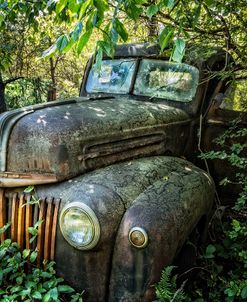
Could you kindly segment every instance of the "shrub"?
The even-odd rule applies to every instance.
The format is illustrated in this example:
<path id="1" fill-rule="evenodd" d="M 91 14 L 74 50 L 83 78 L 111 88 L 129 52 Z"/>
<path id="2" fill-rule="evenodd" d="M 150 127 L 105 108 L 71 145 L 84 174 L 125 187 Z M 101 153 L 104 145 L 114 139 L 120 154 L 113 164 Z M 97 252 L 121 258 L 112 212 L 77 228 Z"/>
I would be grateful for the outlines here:
<path id="1" fill-rule="evenodd" d="M 73 288 L 65 284 L 63 279 L 56 276 L 55 266 L 55 262 L 45 263 L 44 270 L 33 265 L 37 256 L 37 252 L 25 249 L 26 250 L 21 251 L 17 243 L 13 242 L 9 239 L 6 239 L 0 246 L 0 302 L 26 301 L 24 302 L 40 301 L 44 302 L 61 301 L 82 302 L 82 294 L 76 293 Z"/>

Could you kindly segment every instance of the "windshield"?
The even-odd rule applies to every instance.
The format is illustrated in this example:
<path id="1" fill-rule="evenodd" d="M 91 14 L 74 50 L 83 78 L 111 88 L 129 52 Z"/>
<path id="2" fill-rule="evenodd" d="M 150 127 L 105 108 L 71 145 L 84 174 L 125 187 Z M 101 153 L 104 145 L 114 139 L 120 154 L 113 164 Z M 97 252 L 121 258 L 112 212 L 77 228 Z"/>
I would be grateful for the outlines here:
<path id="1" fill-rule="evenodd" d="M 136 60 L 132 59 L 118 60 L 103 60 L 100 71 L 96 70 L 94 65 L 90 71 L 86 85 L 86 91 L 89 93 L 99 92 L 108 93 L 114 93 L 125 94 L 129 93 L 130 88 L 136 64 Z"/>
<path id="2" fill-rule="evenodd" d="M 141 60 L 134 87 L 133 93 L 136 95 L 161 98 L 171 100 L 183 102 L 188 102 L 192 100 L 195 95 L 198 83 L 199 71 L 194 67 L 186 64 L 178 63 L 172 63 L 161 60 L 144 59 Z M 131 85 L 136 67 L 137 62 L 136 59 L 125 59 L 103 60 L 100 70 L 96 69 L 95 64 L 90 71 L 86 85 L 86 92 L 91 93 L 103 93 L 126 94 L 130 93 Z"/>
<path id="3" fill-rule="evenodd" d="M 194 67 L 186 64 L 176 63 L 172 63 L 160 60 L 151 60 L 147 59 L 141 61 L 139 71 L 137 75 L 136 82 L 134 88 L 134 94 L 138 95 L 162 98 L 176 101 L 187 102 L 192 100 L 195 95 L 198 83 L 199 71 Z"/>

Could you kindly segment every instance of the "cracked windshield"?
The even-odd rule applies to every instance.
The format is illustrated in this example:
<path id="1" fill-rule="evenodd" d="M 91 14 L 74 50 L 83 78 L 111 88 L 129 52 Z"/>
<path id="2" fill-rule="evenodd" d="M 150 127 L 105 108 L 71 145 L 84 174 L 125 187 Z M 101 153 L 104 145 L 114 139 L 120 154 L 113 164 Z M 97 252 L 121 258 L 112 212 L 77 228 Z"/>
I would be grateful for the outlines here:
<path id="1" fill-rule="evenodd" d="M 141 61 L 134 88 L 134 94 L 136 95 L 161 98 L 171 100 L 185 102 L 191 101 L 195 95 L 198 83 L 198 76 L 199 72 L 196 68 L 186 64 L 173 63 L 165 62 L 167 61 L 145 59 Z M 136 60 L 127 59 L 129 60 L 103 60 L 100 71 L 92 68 L 89 74 L 86 87 L 86 91 L 90 93 L 99 92 L 125 94 L 129 93 L 136 64 Z"/>
<path id="2" fill-rule="evenodd" d="M 90 71 L 87 82 L 86 87 L 86 91 L 89 93 L 99 92 L 110 93 L 116 93 L 125 94 L 129 93 L 130 88 L 132 79 L 136 64 L 136 60 L 127 59 L 129 60 L 103 60 L 100 71 L 97 70 L 93 67 Z"/>
<path id="3" fill-rule="evenodd" d="M 134 94 L 138 95 L 154 97 L 162 98 L 175 101 L 186 102 L 191 101 L 195 95 L 198 83 L 199 71 L 194 67 L 186 64 L 176 63 L 171 63 L 159 60 L 143 60 L 140 65 L 139 71 L 137 77 L 134 89 Z"/>

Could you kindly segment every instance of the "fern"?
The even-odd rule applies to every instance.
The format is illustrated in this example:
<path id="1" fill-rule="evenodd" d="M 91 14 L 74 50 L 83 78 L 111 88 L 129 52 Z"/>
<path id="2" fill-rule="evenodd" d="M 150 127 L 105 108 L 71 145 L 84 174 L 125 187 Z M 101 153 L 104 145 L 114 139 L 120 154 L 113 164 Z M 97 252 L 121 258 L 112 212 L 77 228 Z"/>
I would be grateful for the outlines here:
<path id="1" fill-rule="evenodd" d="M 161 280 L 155 285 L 157 300 L 153 301 L 156 302 L 178 302 L 185 301 L 187 298 L 183 290 L 184 284 L 184 282 L 178 289 L 177 286 L 176 280 L 178 275 L 172 276 L 172 271 L 174 268 L 174 266 L 168 266 L 162 271 Z"/>

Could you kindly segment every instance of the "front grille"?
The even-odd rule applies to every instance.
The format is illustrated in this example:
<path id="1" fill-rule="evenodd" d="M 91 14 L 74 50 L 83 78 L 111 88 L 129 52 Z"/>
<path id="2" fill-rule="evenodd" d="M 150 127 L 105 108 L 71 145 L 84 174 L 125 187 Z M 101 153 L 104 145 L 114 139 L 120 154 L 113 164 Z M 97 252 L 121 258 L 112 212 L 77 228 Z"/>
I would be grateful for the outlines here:
<path id="1" fill-rule="evenodd" d="M 0 189 L 0 228 L 7 224 L 9 222 L 11 225 L 9 230 L 0 235 L 0 241 L 2 242 L 9 237 L 13 241 L 18 243 L 21 249 L 37 249 L 37 265 L 40 266 L 43 262 L 43 260 L 54 260 L 55 248 L 56 231 L 60 199 L 47 198 L 32 204 L 32 196 L 21 193 L 7 193 L 2 189 Z M 30 240 L 32 236 L 29 232 L 29 227 L 33 227 L 38 221 L 42 221 L 37 228 L 37 235 L 34 241 L 30 244 Z"/>

